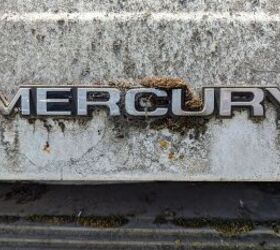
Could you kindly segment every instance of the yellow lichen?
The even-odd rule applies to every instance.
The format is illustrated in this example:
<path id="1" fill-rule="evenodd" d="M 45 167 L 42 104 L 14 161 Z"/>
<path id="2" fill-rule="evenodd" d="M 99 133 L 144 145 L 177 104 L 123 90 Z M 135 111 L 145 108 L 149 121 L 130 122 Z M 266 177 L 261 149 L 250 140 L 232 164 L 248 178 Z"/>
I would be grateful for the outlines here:
<path id="1" fill-rule="evenodd" d="M 161 140 L 160 139 L 159 144 L 162 149 L 167 149 L 169 146 L 169 142 L 165 140 Z"/>

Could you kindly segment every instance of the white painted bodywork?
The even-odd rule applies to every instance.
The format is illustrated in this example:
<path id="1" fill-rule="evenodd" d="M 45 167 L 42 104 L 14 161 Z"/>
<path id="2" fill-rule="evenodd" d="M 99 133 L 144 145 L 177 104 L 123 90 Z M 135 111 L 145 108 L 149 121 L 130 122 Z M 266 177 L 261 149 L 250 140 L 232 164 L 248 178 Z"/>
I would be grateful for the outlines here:
<path id="1" fill-rule="evenodd" d="M 20 85 L 35 84 L 47 86 L 109 84 L 113 81 L 120 85 L 124 81 L 129 85 L 134 86 L 139 78 L 152 75 L 181 77 L 196 91 L 205 86 L 279 86 L 280 36 L 280 28 L 279 4 L 275 1 L 260 1 L 256 4 L 236 0 L 230 1 L 184 1 L 136 1 L 122 5 L 117 1 L 104 2 L 80 0 L 64 1 L 54 1 L 0 0 L 0 87 L 2 93 L 11 98 Z M 280 157 L 280 136 L 276 121 L 277 115 L 274 107 L 268 103 L 265 120 L 255 121 L 248 119 L 248 112 L 235 112 L 233 119 L 220 119 L 213 117 L 203 125 L 205 132 L 197 132 L 196 127 L 185 129 L 184 133 L 175 132 L 163 126 L 155 128 L 131 126 L 130 122 L 113 120 L 104 112 L 95 112 L 92 119 L 87 120 L 75 119 L 50 119 L 30 121 L 17 115 L 9 118 L 0 117 L 0 180 L 71 181 L 132 181 L 155 180 L 190 181 L 279 181 Z"/>

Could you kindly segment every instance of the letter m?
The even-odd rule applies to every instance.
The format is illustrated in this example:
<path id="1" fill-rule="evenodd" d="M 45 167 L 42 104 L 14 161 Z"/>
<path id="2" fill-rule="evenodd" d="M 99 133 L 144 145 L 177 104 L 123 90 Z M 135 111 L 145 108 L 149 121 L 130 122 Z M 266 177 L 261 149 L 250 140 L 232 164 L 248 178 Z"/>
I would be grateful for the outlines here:
<path id="1" fill-rule="evenodd" d="M 22 87 L 24 88 L 20 88 L 16 94 L 10 102 L 7 101 L 7 100 L 1 92 L 0 95 L 0 113 L 3 115 L 9 115 L 12 113 L 16 106 L 19 107 L 22 115 L 30 115 L 30 88 L 26 88 Z M 19 104 L 20 101 L 20 106 Z"/>

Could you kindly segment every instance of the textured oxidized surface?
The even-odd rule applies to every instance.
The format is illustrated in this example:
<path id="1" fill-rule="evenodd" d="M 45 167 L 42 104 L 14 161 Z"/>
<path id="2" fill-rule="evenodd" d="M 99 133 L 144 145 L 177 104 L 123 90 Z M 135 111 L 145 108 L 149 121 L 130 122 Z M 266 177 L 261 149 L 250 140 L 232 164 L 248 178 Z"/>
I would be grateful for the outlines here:
<path id="1" fill-rule="evenodd" d="M 57 85 L 89 85 L 99 83 L 122 87 L 134 85 L 135 80 L 151 75 L 180 77 L 189 83 L 193 90 L 208 85 L 245 86 L 279 86 L 279 70 L 280 28 L 279 4 L 275 1 L 155 1 L 135 1 L 131 3 L 113 1 L 102 3 L 98 1 L 8 1 L 0 0 L 0 68 L 1 90 L 8 98 L 12 97 L 20 85 L 28 84 Z M 162 121 L 135 122 L 108 118 L 104 112 L 95 113 L 93 118 L 88 120 L 39 120 L 29 121 L 16 116 L 8 119 L 1 117 L 0 149 L 1 169 L 0 179 L 71 180 L 253 180 L 279 180 L 279 140 L 275 109 L 269 106 L 266 119 L 262 121 L 248 120 L 246 112 L 238 113 L 231 120 L 191 120 L 174 122 L 166 120 Z"/>

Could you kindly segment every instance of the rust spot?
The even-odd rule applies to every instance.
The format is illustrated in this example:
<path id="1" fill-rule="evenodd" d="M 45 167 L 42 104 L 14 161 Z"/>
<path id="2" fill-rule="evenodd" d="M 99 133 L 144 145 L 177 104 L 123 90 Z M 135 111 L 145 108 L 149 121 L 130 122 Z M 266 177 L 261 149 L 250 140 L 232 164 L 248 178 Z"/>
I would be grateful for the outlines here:
<path id="1" fill-rule="evenodd" d="M 170 160 L 174 159 L 175 153 L 174 152 L 170 152 L 168 156 L 169 161 Z"/>
<path id="2" fill-rule="evenodd" d="M 48 153 L 50 153 L 50 146 L 48 141 L 46 141 L 45 146 L 44 144 L 43 151 L 44 151 Z"/>

